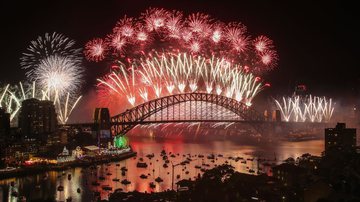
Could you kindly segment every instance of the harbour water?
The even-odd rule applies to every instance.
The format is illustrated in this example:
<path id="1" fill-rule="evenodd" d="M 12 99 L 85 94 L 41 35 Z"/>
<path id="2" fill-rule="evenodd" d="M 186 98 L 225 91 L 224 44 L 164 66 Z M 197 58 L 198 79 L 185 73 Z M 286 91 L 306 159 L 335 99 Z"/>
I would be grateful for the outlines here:
<path id="1" fill-rule="evenodd" d="M 258 171 L 270 174 L 270 165 L 278 163 L 289 157 L 298 157 L 305 153 L 319 156 L 324 149 L 324 145 L 323 140 L 313 140 L 297 142 L 279 141 L 281 142 L 269 142 L 258 144 L 248 144 L 231 140 L 197 140 L 190 141 L 182 138 L 162 139 L 156 139 L 148 137 L 129 137 L 129 141 L 133 150 L 137 152 L 137 157 L 118 162 L 113 162 L 108 164 L 96 165 L 92 168 L 72 168 L 62 172 L 57 172 L 53 171 L 31 176 L 1 180 L 0 184 L 2 188 L 0 195 L 9 195 L 9 183 L 14 182 L 20 196 L 24 196 L 29 200 L 65 201 L 67 198 L 71 197 L 73 201 L 92 201 L 97 193 L 103 199 L 107 199 L 110 193 L 118 189 L 125 191 L 157 192 L 172 188 L 173 181 L 176 190 L 176 182 L 182 179 L 193 179 L 202 174 L 200 167 L 208 169 L 226 162 L 234 166 L 237 171 L 256 175 Z M 169 162 L 165 168 L 164 165 L 165 162 L 160 154 L 162 150 L 166 151 Z M 142 168 L 136 167 L 141 158 L 148 164 L 147 168 Z M 132 183 L 125 185 L 120 182 L 125 179 L 129 180 Z M 174 182 L 172 179 L 172 164 L 177 166 L 174 167 Z M 163 178 L 163 182 L 154 182 L 157 177 Z M 190 160 L 188 164 L 181 165 L 177 165 L 186 160 Z M 63 186 L 65 190 L 61 191 L 56 190 L 59 186 Z M 152 188 L 148 184 L 153 181 L 156 187 Z M 154 157 L 150 159 L 145 155 L 154 154 Z M 10 195 L 10 199 L 5 201 L 17 201 Z M 128 171 L 122 172 L 121 167 L 125 167 Z M 146 179 L 140 178 L 143 173 L 147 178 Z M 213 154 L 215 158 L 213 159 L 207 157 Z M 103 187 L 111 187 L 112 190 L 107 190 Z M 238 161 L 233 160 L 237 157 Z M 259 157 L 261 161 L 258 162 Z"/>

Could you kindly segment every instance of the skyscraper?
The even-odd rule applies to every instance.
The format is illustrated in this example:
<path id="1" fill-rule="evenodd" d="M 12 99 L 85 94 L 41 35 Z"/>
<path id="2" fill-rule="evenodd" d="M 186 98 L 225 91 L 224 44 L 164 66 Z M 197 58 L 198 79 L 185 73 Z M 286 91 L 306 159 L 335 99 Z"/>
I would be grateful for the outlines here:
<path id="1" fill-rule="evenodd" d="M 52 133 L 56 130 L 57 124 L 57 117 L 54 104 L 50 101 L 41 101 L 37 99 L 32 98 L 23 101 L 21 110 L 19 114 L 19 120 L 18 118 L 19 127 L 24 138 L 26 139 L 30 139 L 45 140 L 48 134 Z"/>

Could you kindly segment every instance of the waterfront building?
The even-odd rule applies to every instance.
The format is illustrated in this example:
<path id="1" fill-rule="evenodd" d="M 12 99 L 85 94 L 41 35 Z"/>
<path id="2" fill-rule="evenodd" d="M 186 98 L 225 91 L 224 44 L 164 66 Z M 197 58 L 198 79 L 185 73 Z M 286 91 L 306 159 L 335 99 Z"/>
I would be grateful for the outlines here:
<path id="1" fill-rule="evenodd" d="M 337 123 L 336 127 L 334 128 L 326 128 L 325 131 L 325 155 L 326 155 L 332 152 L 352 152 L 356 151 L 356 128 L 346 128 L 346 124 L 344 123 Z"/>
<path id="2" fill-rule="evenodd" d="M 57 125 L 57 117 L 54 104 L 50 101 L 42 100 L 32 98 L 23 101 L 21 110 L 19 114 L 18 124 L 24 139 L 33 139 L 45 141 L 48 134 L 55 132 Z"/>
<path id="3" fill-rule="evenodd" d="M 65 146 L 63 150 L 57 157 L 57 162 L 59 163 L 70 162 L 75 160 L 76 154 L 75 150 L 70 154 L 69 150 Z"/>

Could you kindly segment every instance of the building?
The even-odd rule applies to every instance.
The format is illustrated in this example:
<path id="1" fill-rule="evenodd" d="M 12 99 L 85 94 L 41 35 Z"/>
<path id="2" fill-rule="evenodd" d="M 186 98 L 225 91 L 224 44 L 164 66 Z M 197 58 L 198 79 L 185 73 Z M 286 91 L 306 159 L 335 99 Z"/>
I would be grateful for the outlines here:
<path id="1" fill-rule="evenodd" d="M 297 186 L 303 184 L 305 179 L 306 179 L 306 171 L 304 168 L 297 166 L 293 164 L 285 163 L 272 167 L 273 177 L 274 177 L 283 183 L 284 186 Z"/>
<path id="2" fill-rule="evenodd" d="M 46 140 L 47 135 L 56 131 L 57 125 L 57 116 L 55 111 L 55 107 L 52 101 L 43 101 L 36 99 L 32 98 L 23 101 L 20 113 L 19 112 L 18 124 L 24 139 L 29 139 Z"/>
<path id="3" fill-rule="evenodd" d="M 325 131 L 325 155 L 326 155 L 332 152 L 352 152 L 356 151 L 356 128 L 346 128 L 346 124 L 344 123 L 337 123 L 336 127 L 334 128 L 326 128 Z"/>
<path id="4" fill-rule="evenodd" d="M 10 131 L 10 114 L 6 112 L 3 108 L 0 108 L 0 139 L 5 139 L 6 136 L 9 135 Z"/>

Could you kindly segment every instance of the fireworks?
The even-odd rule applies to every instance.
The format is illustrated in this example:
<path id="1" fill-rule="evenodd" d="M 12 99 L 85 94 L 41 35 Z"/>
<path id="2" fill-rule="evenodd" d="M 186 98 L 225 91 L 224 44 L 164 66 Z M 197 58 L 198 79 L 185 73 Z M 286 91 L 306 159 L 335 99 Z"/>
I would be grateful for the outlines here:
<path id="1" fill-rule="evenodd" d="M 282 117 L 286 122 L 292 121 L 297 122 L 330 122 L 334 109 L 334 105 L 331 98 L 329 100 L 325 97 L 318 97 L 314 96 L 314 97 L 310 95 L 305 98 L 302 98 L 298 96 L 294 97 L 283 97 L 282 101 L 274 100 L 279 110 L 281 111 Z"/>
<path id="2" fill-rule="evenodd" d="M 101 61 L 108 57 L 111 60 L 115 59 L 125 63 L 129 57 L 134 58 L 139 58 L 156 50 L 175 53 L 184 52 L 190 53 L 208 58 L 213 56 L 220 57 L 225 57 L 234 64 L 241 64 L 241 68 L 247 66 L 249 71 L 253 73 L 262 73 L 271 69 L 276 66 L 277 56 L 272 40 L 265 36 L 259 36 L 252 39 L 247 32 L 246 28 L 243 24 L 234 22 L 228 24 L 217 21 L 207 14 L 199 13 L 195 13 L 185 16 L 180 11 L 169 11 L 162 9 L 151 8 L 142 13 L 139 18 L 131 18 L 125 17 L 119 20 L 112 32 L 102 39 L 98 38 L 92 40 L 87 43 L 85 47 L 85 54 L 87 59 L 91 61 Z"/>
<path id="3" fill-rule="evenodd" d="M 119 95 L 120 97 L 125 96 L 130 104 L 134 106 L 136 101 L 145 102 L 151 97 L 156 98 L 166 95 L 189 92 L 201 92 L 214 93 L 235 99 L 244 103 L 250 107 L 252 103 L 252 100 L 264 87 L 259 78 L 250 73 L 245 73 L 240 66 L 233 66 L 224 59 L 212 57 L 210 60 L 200 56 L 194 57 L 183 52 L 178 54 L 162 54 L 135 61 L 128 70 L 123 64 L 119 64 L 118 71 L 110 73 L 102 79 L 98 79 L 99 83 L 98 86 L 104 100 L 107 101 L 110 96 Z"/>
<path id="4" fill-rule="evenodd" d="M 28 84 L 25 85 L 21 82 L 18 83 L 20 84 L 11 86 L 9 84 L 4 87 L 0 92 L 0 107 L 3 107 L 6 111 L 6 112 L 10 113 L 10 121 L 14 120 L 21 108 L 21 102 L 26 99 L 35 98 L 39 100 L 48 100 L 53 102 L 55 106 L 55 109 L 58 115 L 58 119 L 61 124 L 65 124 L 67 121 L 71 113 L 81 98 L 81 96 L 72 98 L 68 92 L 65 99 L 60 96 L 54 97 L 50 97 L 47 89 L 36 89 L 36 83 Z"/>
<path id="5" fill-rule="evenodd" d="M 82 59 L 81 55 L 81 49 L 75 49 L 74 46 L 75 42 L 61 34 L 56 33 L 50 34 L 46 33 L 44 37 L 39 36 L 36 41 L 32 41 L 30 45 L 27 49 L 27 52 L 23 53 L 23 57 L 21 57 L 21 63 L 22 68 L 27 70 L 26 74 L 31 81 L 35 81 L 39 83 L 41 88 L 46 90 L 55 96 L 60 96 L 65 95 L 65 92 L 74 93 L 80 87 L 83 71 L 81 63 Z"/>
<path id="6" fill-rule="evenodd" d="M 70 58 L 60 56 L 56 55 L 52 55 L 41 60 L 37 68 L 33 70 L 33 75 L 39 83 L 41 87 L 47 90 L 49 94 L 53 93 L 55 97 L 56 96 L 62 95 L 67 92 L 75 92 L 80 86 L 82 77 L 83 69 L 79 67 L 75 61 Z"/>

